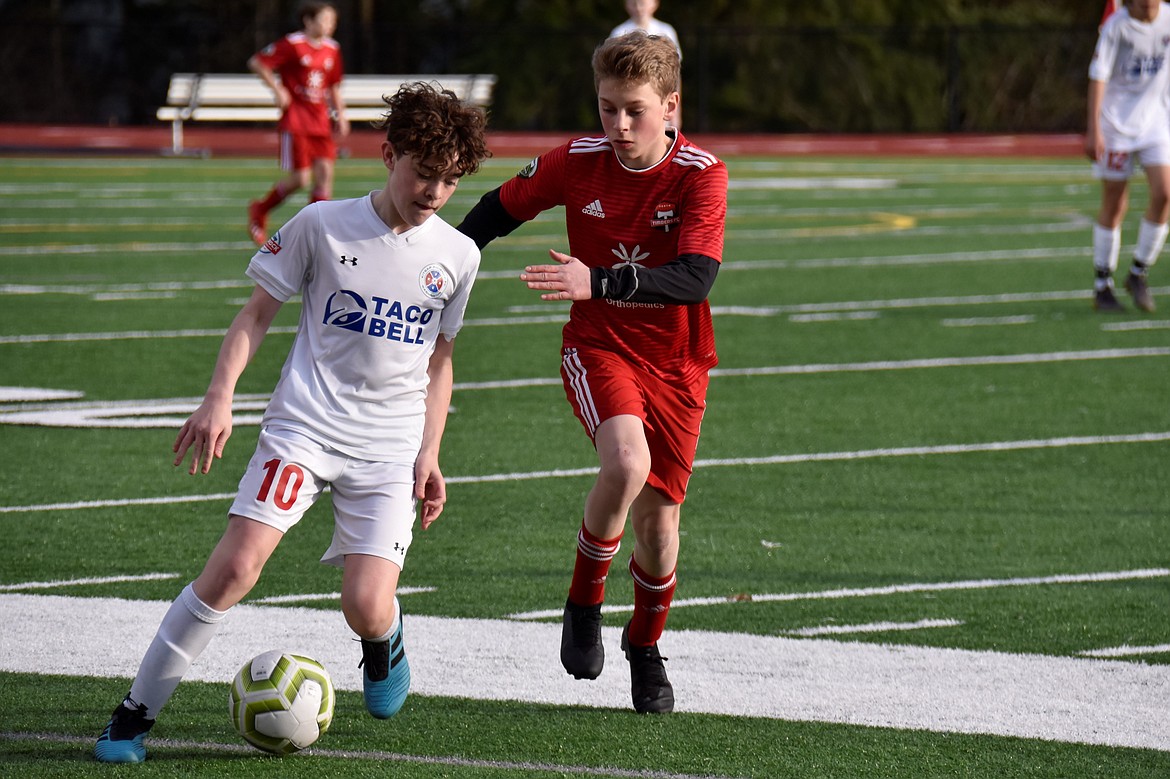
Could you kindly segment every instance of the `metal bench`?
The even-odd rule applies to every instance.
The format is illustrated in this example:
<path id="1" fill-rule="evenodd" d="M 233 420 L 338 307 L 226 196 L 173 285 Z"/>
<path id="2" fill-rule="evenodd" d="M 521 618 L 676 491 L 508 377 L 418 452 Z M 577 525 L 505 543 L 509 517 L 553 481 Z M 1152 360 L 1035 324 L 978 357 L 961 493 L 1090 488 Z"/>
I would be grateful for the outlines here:
<path id="1" fill-rule="evenodd" d="M 245 122 L 276 122 L 280 116 L 272 91 L 254 74 L 175 73 L 170 79 L 166 103 L 156 111 L 156 118 L 172 123 L 172 153 L 184 154 L 183 126 L 186 121 Z M 346 75 L 342 82 L 341 92 L 346 105 L 346 114 L 351 122 L 374 121 L 381 118 L 385 109 L 382 95 L 393 94 L 404 83 L 420 81 L 436 84 L 455 93 L 460 99 L 483 107 L 490 104 L 497 76 L 489 74 L 407 74 L 403 75 Z"/>

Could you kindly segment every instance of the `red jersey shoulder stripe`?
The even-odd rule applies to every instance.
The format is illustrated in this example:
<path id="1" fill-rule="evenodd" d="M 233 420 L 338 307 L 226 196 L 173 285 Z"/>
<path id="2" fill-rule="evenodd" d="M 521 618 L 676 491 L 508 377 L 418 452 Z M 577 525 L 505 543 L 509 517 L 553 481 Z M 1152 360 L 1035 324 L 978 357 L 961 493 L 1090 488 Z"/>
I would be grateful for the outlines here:
<path id="1" fill-rule="evenodd" d="M 576 139 L 570 143 L 569 153 L 589 153 L 608 150 L 612 147 L 607 137 L 590 137 Z"/>
<path id="2" fill-rule="evenodd" d="M 703 169 L 707 168 L 718 163 L 718 159 L 709 153 L 692 146 L 683 146 L 673 160 L 674 163 L 685 166 L 693 166 Z"/>

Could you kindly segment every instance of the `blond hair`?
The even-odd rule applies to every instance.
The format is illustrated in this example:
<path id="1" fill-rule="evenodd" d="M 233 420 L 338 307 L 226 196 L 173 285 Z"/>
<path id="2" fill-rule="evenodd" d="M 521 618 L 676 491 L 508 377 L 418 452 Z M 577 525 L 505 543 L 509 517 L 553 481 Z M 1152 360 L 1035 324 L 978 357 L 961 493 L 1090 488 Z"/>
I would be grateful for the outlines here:
<path id="1" fill-rule="evenodd" d="M 618 37 L 607 39 L 595 49 L 592 59 L 595 88 L 604 80 L 613 79 L 625 84 L 634 85 L 649 83 L 657 94 L 663 99 L 679 89 L 680 77 L 680 60 L 678 50 L 672 40 L 637 30 Z"/>

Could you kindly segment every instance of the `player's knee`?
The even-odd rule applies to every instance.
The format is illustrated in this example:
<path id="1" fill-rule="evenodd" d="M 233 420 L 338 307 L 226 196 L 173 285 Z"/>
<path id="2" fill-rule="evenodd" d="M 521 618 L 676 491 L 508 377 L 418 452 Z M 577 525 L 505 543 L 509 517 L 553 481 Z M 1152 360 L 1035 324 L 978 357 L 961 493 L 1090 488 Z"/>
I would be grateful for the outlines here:
<path id="1" fill-rule="evenodd" d="M 263 567 L 263 560 L 245 555 L 234 555 L 200 577 L 196 588 L 199 595 L 205 602 L 219 609 L 225 609 L 235 604 L 250 592 L 257 582 Z"/>
<path id="2" fill-rule="evenodd" d="M 616 484 L 624 484 L 640 488 L 645 482 L 650 470 L 650 455 L 646 449 L 627 444 L 616 444 L 604 452 L 599 452 L 600 468 L 602 477 Z"/>
<path id="3" fill-rule="evenodd" d="M 394 615 L 393 597 L 384 598 L 375 593 L 357 594 L 343 594 L 342 610 L 348 625 L 357 635 L 367 638 L 375 638 L 385 635 L 393 623 Z"/>

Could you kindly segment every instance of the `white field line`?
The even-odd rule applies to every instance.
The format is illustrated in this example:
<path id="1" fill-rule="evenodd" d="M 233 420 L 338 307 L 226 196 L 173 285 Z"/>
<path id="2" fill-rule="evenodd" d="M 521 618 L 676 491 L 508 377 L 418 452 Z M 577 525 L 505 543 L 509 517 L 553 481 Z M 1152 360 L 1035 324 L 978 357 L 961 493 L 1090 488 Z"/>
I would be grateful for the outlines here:
<path id="1" fill-rule="evenodd" d="M 308 593 L 273 596 L 248 600 L 247 603 L 251 605 L 278 605 L 329 600 L 338 600 L 342 597 L 340 592 L 331 592 L 329 593 Z M 436 592 L 438 588 L 431 586 L 403 586 L 397 588 L 395 592 L 396 596 L 406 596 L 415 594 Z"/>
<path id="2" fill-rule="evenodd" d="M 175 573 L 149 573 L 147 574 L 81 578 L 68 580 L 36 581 L 0 584 L 0 592 L 16 592 L 28 590 L 49 589 L 100 584 L 147 581 L 166 580 L 178 578 L 181 574 Z"/>
<path id="3" fill-rule="evenodd" d="M 904 310 L 913 308 L 942 307 L 1086 299 L 1091 295 L 1086 289 L 1029 293 L 1009 293 L 993 295 L 951 296 L 814 303 L 772 306 L 714 306 L 711 313 L 716 316 L 743 316 L 767 318 L 788 315 L 795 321 L 812 321 L 798 316 L 822 314 L 822 321 L 829 314 L 853 314 L 849 318 L 872 319 L 882 310 Z M 180 329 L 152 331 L 143 330 L 106 332 L 27 334 L 0 336 L 0 344 L 17 344 L 203 337 L 223 337 L 223 329 Z M 464 323 L 468 326 L 504 326 L 562 324 L 568 319 L 568 312 L 554 308 L 550 313 L 519 316 L 470 318 Z M 295 327 L 274 327 L 268 333 L 295 334 Z M 1170 293 L 1170 287 L 1150 288 L 1153 294 Z M 112 294 L 126 295 L 138 293 L 130 291 L 120 291 Z M 1155 329 L 1147 327 L 1134 327 L 1126 329 Z M 99 293 L 87 292 L 91 296 Z"/>
<path id="4" fill-rule="evenodd" d="M 545 772 L 561 776 L 580 776 L 619 779 L 733 779 L 720 775 L 709 774 L 697 775 L 675 773 L 650 769 L 641 770 L 515 761 L 483 760 L 451 756 L 414 755 L 382 751 L 335 750 L 314 746 L 299 754 L 326 758 L 434 766 L 531 772 Z M 260 754 L 253 748 L 240 743 L 232 744 L 169 739 L 151 737 L 150 747 L 236 754 L 255 757 Z M 0 741 L 19 742 L 23 741 L 71 744 L 88 747 L 92 746 L 93 738 L 70 736 L 52 733 L 0 732 Z"/>
<path id="5" fill-rule="evenodd" d="M 677 711 L 952 733 L 981 734 L 1170 751 L 1166 701 L 1170 698 L 1170 666 L 1102 660 L 695 631 L 666 631 L 659 645 L 669 657 Z M 595 684 L 572 680 L 559 665 L 560 624 L 407 615 L 407 641 L 415 695 L 629 710 L 629 670 L 617 651 L 620 628 L 602 628 L 603 640 L 614 652 Z M 107 678 L 131 678 L 169 603 L 105 598 L 85 599 L 43 595 L 0 594 L 0 619 L 22 629 L 0 631 L 0 671 L 37 674 L 62 673 L 58 657 L 43 647 L 66 646 L 85 648 L 70 655 L 69 674 Z M 192 666 L 185 679 L 226 685 L 245 660 L 275 646 L 313 656 L 328 667 L 338 690 L 361 690 L 357 654 L 342 615 L 337 610 L 241 605 L 233 609 L 212 642 Z M 157 735 L 165 736 L 165 718 Z"/>
<path id="6" fill-rule="evenodd" d="M 796 637 L 811 637 L 908 631 L 933 628 L 958 627 L 966 623 L 959 620 L 951 619 L 925 619 L 912 622 L 883 622 L 853 625 L 832 625 L 802 628 L 791 630 L 780 631 L 780 635 Z"/>
<path id="7" fill-rule="evenodd" d="M 853 311 L 849 312 L 836 312 L 805 314 L 793 314 L 789 316 L 789 321 L 796 323 L 805 323 L 835 321 L 852 321 L 876 319 L 880 317 L 880 312 L 874 311 Z"/>
<path id="8" fill-rule="evenodd" d="M 983 263 L 997 261 L 1008 261 L 1080 258 L 1091 253 L 1090 249 L 1072 249 L 1039 248 L 1037 249 L 999 250 L 860 257 L 810 258 L 806 259 L 724 260 L 720 272 L 730 272 L 784 269 L 820 269 L 824 268 L 944 265 L 954 263 Z M 124 284 L 0 284 L 0 295 L 73 294 L 86 296 L 101 292 L 146 292 L 163 290 L 180 292 L 191 290 L 251 288 L 254 283 L 248 279 L 242 278 L 208 281 L 132 283 Z M 521 268 L 504 270 L 481 270 L 476 280 L 517 280 Z M 1078 290 L 1077 294 L 1086 297 L 1091 293 L 1087 290 Z M 243 241 L 242 246 L 254 251 L 253 244 Z M 23 247 L 30 250 L 47 247 Z M 560 240 L 549 235 L 549 241 Z M 5 250 L 0 246 L 0 257 Z M 218 244 L 210 248 L 222 248 Z"/>
<path id="9" fill-rule="evenodd" d="M 845 312 L 863 312 L 862 318 L 874 318 L 873 311 L 934 307 L 942 307 L 1086 299 L 1092 294 L 1084 289 L 1030 293 L 1009 293 L 990 295 L 951 296 L 814 303 L 772 306 L 713 306 L 712 313 L 717 316 L 773 317 L 787 315 L 822 314 Z M 180 330 L 34 334 L 0 336 L 0 344 L 15 344 L 201 337 L 223 337 L 223 329 L 184 329 Z M 561 324 L 568 318 L 567 312 L 556 311 L 547 315 L 471 318 L 464 323 L 468 326 L 505 326 Z M 275 327 L 269 333 L 295 334 L 295 327 Z M 1153 294 L 1170 294 L 1170 287 L 1150 288 Z M 1161 329 L 1146 325 L 1120 329 Z"/>
<path id="10" fill-rule="evenodd" d="M 1026 450 L 1080 446 L 1170 442 L 1170 431 L 1165 432 L 1107 436 L 1092 436 L 911 447 L 783 455 L 744 458 L 702 459 L 694 461 L 695 468 L 753 465 L 779 465 L 812 462 L 847 461 L 893 457 L 945 455 Z M 233 492 L 216 494 L 70 502 L 16 506 L 0 506 L 0 514 L 20 514 L 37 512 L 230 500 L 236 496 Z M 596 475 L 598 468 L 592 466 L 580 468 L 447 477 L 447 485 L 511 482 L 552 478 L 570 478 Z"/>
<path id="11" fill-rule="evenodd" d="M 198 405 L 202 398 L 173 398 L 169 399 L 115 401 L 84 401 L 49 403 L 0 404 L 0 423 L 57 427 L 102 428 L 178 428 Z M 1000 365 L 1033 364 L 1111 359 L 1158 357 L 1170 355 L 1170 347 L 1143 348 L 919 359 L 913 360 L 777 366 L 737 369 L 713 369 L 711 377 L 791 375 L 907 370 Z M 559 378 L 544 377 L 497 381 L 458 383 L 453 387 L 456 392 L 560 385 Z M 268 400 L 267 394 L 237 395 L 233 423 L 238 426 L 259 424 Z M 12 388 L 10 393 L 20 395 L 21 388 Z M 0 392 L 8 392 L 10 388 L 0 388 Z M 559 471 L 547 472 L 559 476 Z"/>
<path id="12" fill-rule="evenodd" d="M 1159 568 L 1112 572 L 1055 575 L 1051 576 L 901 584 L 866 588 L 850 588 L 819 591 L 789 593 L 739 594 L 727 597 L 705 597 L 674 600 L 670 609 L 700 606 L 729 605 L 762 602 L 790 602 L 816 600 L 831 600 L 898 595 L 927 592 L 960 591 L 1021 587 L 1111 582 L 1170 577 L 1170 569 Z M 526 621 L 563 617 L 563 609 L 524 612 L 507 615 L 511 619 Z M 604 613 L 628 613 L 634 610 L 633 604 L 605 604 L 602 609 Z"/>
<path id="13" fill-rule="evenodd" d="M 1036 316 L 1032 315 L 1017 315 L 1019 316 L 987 317 L 948 319 L 944 319 L 939 323 L 945 327 L 971 327 L 1032 324 L 1036 321 Z"/>
<path id="14" fill-rule="evenodd" d="M 1128 331 L 1147 330 L 1170 329 L 1170 320 L 1141 320 L 1137 321 L 1103 323 L 1100 328 L 1105 331 Z"/>
<path id="15" fill-rule="evenodd" d="M 1149 347 L 1145 348 L 1110 349 L 1003 355 L 992 355 L 964 357 L 923 358 L 909 360 L 767 366 L 741 369 L 717 368 L 710 372 L 712 377 L 786 375 L 902 370 L 1003 365 L 1039 364 L 1112 359 L 1125 359 L 1151 357 L 1164 357 L 1170 355 L 1170 347 Z"/>
<path id="16" fill-rule="evenodd" d="M 1135 647 L 1126 645 L 1116 647 L 1085 651 L 1078 653 L 1083 656 L 1098 658 L 1113 658 L 1170 653 L 1170 644 L 1139 646 Z"/>

